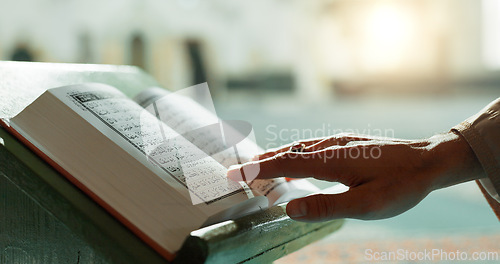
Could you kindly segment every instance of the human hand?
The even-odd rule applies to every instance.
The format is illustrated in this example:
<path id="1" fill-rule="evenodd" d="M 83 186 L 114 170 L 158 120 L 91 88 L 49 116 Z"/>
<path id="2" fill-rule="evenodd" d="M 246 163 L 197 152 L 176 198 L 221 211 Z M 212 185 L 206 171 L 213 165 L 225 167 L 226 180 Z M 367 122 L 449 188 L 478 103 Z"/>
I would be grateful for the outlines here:
<path id="1" fill-rule="evenodd" d="M 471 148 L 460 135 L 451 132 L 422 140 L 407 140 L 342 134 L 326 138 L 303 141 L 306 146 L 303 152 L 289 152 L 290 145 L 256 156 L 253 161 L 228 171 L 228 178 L 235 180 L 242 180 L 242 171 L 260 170 L 256 179 L 265 179 L 277 177 L 299 178 L 312 177 L 322 180 L 340 182 L 350 187 L 347 192 L 339 194 L 318 194 L 290 201 L 287 206 L 287 214 L 293 219 L 303 221 L 322 221 L 339 218 L 380 219 L 391 217 L 403 213 L 416 205 L 432 191 L 441 188 L 467 181 L 484 177 L 485 175 Z"/>

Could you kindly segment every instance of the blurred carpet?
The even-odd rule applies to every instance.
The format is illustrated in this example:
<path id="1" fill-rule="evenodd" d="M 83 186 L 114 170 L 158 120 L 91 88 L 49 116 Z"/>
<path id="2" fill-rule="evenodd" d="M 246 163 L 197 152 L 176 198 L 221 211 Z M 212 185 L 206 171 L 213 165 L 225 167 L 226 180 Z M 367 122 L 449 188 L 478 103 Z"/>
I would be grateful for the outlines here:
<path id="1" fill-rule="evenodd" d="M 459 262 L 466 263 L 470 263 L 474 257 L 482 259 L 480 263 L 500 263 L 499 251 L 500 234 L 494 234 L 492 235 L 470 236 L 450 236 L 431 238 L 424 238 L 392 240 L 372 240 L 353 242 L 333 242 L 327 243 L 320 241 L 280 259 L 274 262 L 276 264 L 284 264 L 307 263 L 315 264 L 330 263 L 381 263 L 453 263 Z M 464 261 L 460 258 L 466 258 Z"/>

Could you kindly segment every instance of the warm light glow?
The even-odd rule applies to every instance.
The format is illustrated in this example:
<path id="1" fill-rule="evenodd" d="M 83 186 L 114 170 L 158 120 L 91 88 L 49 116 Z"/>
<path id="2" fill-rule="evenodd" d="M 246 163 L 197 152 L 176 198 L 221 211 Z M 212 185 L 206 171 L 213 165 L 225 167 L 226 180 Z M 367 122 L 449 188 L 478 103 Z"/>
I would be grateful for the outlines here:
<path id="1" fill-rule="evenodd" d="M 403 56 L 405 52 L 411 44 L 415 31 L 415 24 L 410 13 L 398 6 L 384 5 L 378 6 L 369 12 L 366 18 L 364 29 L 365 40 L 363 44 L 363 58 L 367 69 L 379 71 L 391 70 L 399 66 L 402 62 Z"/>
<path id="2" fill-rule="evenodd" d="M 482 17 L 482 49 L 483 61 L 486 67 L 493 70 L 500 69 L 500 25 L 500 1 L 496 0 L 483 0 Z"/>

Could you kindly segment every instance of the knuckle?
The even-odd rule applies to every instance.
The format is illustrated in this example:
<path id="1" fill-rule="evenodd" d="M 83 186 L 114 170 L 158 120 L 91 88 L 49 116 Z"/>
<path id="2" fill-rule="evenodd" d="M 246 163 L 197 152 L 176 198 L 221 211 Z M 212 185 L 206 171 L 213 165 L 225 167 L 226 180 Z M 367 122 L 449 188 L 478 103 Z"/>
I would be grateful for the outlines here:
<path id="1" fill-rule="evenodd" d="M 286 177 L 286 169 L 285 162 L 286 158 L 285 158 L 287 154 L 285 153 L 279 153 L 271 158 L 271 166 L 273 166 L 275 171 L 281 172 L 279 176 Z"/>
<path id="2" fill-rule="evenodd" d="M 333 141 L 341 143 L 344 142 L 351 140 L 349 139 L 355 135 L 351 133 L 347 133 L 343 132 L 343 133 L 336 134 L 331 137 L 330 140 Z"/>
<path id="3" fill-rule="evenodd" d="M 352 133 L 343 132 L 335 135 L 337 138 L 346 138 L 354 136 L 356 134 Z"/>
<path id="4" fill-rule="evenodd" d="M 290 162 L 293 160 L 298 159 L 303 155 L 308 155 L 304 153 L 286 152 L 285 152 L 277 155 L 275 155 L 276 159 L 283 163 L 281 164 L 283 165 L 290 161 Z"/>
<path id="5" fill-rule="evenodd" d="M 272 159 L 285 159 L 286 157 L 289 153 L 290 152 L 280 152 L 282 153 L 278 153 L 272 157 L 274 158 Z"/>
<path id="6" fill-rule="evenodd" d="M 332 215 L 334 211 L 334 203 L 332 199 L 330 199 L 328 195 L 325 195 L 321 194 L 319 195 L 313 196 L 314 198 L 311 202 L 310 206 L 311 206 L 311 215 L 320 219 L 324 219 L 332 216 Z"/>
<path id="7" fill-rule="evenodd" d="M 350 141 L 346 143 L 345 146 L 348 147 L 354 147 L 358 145 L 360 143 L 357 141 Z"/>

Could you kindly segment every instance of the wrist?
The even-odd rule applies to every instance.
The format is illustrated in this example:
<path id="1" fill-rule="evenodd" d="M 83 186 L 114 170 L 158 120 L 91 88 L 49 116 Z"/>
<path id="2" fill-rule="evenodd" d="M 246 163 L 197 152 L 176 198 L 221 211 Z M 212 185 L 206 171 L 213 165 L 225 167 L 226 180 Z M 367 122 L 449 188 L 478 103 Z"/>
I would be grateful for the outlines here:
<path id="1" fill-rule="evenodd" d="M 486 177 L 486 175 L 483 170 L 473 151 L 463 136 L 457 133 L 451 132 L 448 133 L 434 136 L 429 139 L 429 144 L 427 150 L 426 157 L 428 164 L 432 164 L 432 172 L 430 173 L 431 181 L 431 189 L 434 190 L 465 182 Z"/>

